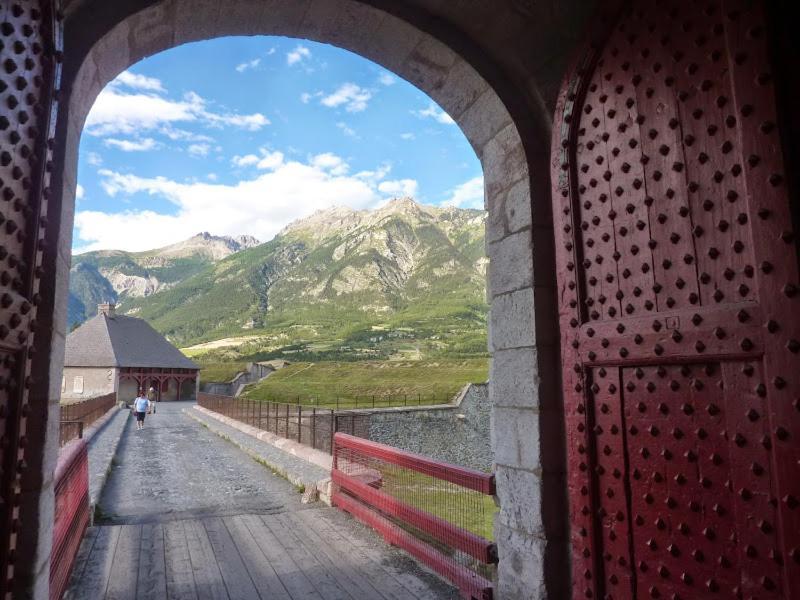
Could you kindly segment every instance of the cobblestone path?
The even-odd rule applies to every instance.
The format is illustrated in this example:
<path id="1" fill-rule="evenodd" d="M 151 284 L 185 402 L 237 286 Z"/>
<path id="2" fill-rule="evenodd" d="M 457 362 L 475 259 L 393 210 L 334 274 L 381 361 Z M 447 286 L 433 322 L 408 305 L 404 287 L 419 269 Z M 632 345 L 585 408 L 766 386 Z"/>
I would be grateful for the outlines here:
<path id="1" fill-rule="evenodd" d="M 128 423 L 97 511 L 95 526 L 89 529 L 82 543 L 65 599 L 218 599 L 349 600 L 382 600 L 458 598 L 458 593 L 401 552 L 384 544 L 377 536 L 342 513 L 319 504 L 300 505 L 300 495 L 293 486 L 181 412 L 188 403 L 160 403 L 155 414 L 147 416 L 145 429 L 138 432 L 132 419 Z"/>

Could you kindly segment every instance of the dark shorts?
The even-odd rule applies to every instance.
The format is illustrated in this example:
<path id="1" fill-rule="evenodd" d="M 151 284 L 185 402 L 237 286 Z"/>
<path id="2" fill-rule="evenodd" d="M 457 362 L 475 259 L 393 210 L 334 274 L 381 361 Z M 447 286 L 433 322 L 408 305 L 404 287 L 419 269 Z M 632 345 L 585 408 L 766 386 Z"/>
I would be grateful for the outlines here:
<path id="1" fill-rule="evenodd" d="M 146 413 L 144 412 L 135 412 L 137 420 L 137 421 L 144 422 Z"/>

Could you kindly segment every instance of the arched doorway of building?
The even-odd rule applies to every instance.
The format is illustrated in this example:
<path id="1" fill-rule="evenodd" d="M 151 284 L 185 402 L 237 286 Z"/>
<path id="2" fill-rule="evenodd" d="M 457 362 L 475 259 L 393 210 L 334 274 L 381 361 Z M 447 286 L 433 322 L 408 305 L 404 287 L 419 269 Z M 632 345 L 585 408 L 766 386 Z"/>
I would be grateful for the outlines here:
<path id="1" fill-rule="evenodd" d="M 491 73 L 479 58 L 467 60 L 437 35 L 426 33 L 401 18 L 358 2 L 310 3 L 279 2 L 268 9 L 263 3 L 247 0 L 220 8 L 215 2 L 202 6 L 178 1 L 116 7 L 104 16 L 88 3 L 69 6 L 65 36 L 73 51 L 65 57 L 62 97 L 64 101 L 55 146 L 63 150 L 51 189 L 61 191 L 51 202 L 50 215 L 56 214 L 62 233 L 52 232 L 52 251 L 45 255 L 45 273 L 52 271 L 46 304 L 55 307 L 63 306 L 74 200 L 76 155 L 83 121 L 97 94 L 107 82 L 142 57 L 188 41 L 233 34 L 275 33 L 332 43 L 358 52 L 405 78 L 430 95 L 455 119 L 481 158 L 484 169 L 489 220 L 487 239 L 492 266 L 488 280 L 492 298 L 491 345 L 495 358 L 492 374 L 496 439 L 501 511 L 497 526 L 502 565 L 500 579 L 511 596 L 535 585 L 557 591 L 564 583 L 563 508 L 561 418 L 557 400 L 557 336 L 551 326 L 554 321 L 552 270 L 533 284 L 534 259 L 548 263 L 551 232 L 545 215 L 533 226 L 535 215 L 547 213 L 547 202 L 531 206 L 531 165 L 543 166 L 547 154 L 534 141 L 544 142 L 539 111 L 523 110 L 510 85 L 502 101 L 495 87 L 480 75 L 472 63 Z M 23 519 L 39 528 L 40 536 L 24 540 L 19 548 L 42 573 L 48 560 L 48 498 L 52 498 L 45 475 L 56 451 L 43 430 L 34 435 L 44 450 L 40 457 L 31 453 L 31 463 L 42 464 L 27 484 L 32 494 L 46 503 L 25 507 Z M 52 341 L 39 338 L 48 351 L 58 354 L 63 343 L 63 315 L 56 314 L 51 327 Z M 539 579 L 543 559 L 560 567 L 551 569 L 546 581 Z M 549 388 L 545 410 L 540 410 L 539 388 Z M 527 506 L 530 497 L 544 498 L 535 508 Z M 545 537 L 543 510 L 551 513 Z M 521 118 L 515 120 L 504 102 L 517 110 Z M 546 191 L 545 176 L 537 184 Z M 82 17 L 90 27 L 78 27 Z M 542 430 L 547 440 L 537 441 Z"/>
<path id="2" fill-rule="evenodd" d="M 24 454 L 26 468 L 3 484 L 8 506 L 16 506 L 4 522 L 5 558 L 12 547 L 18 560 L 12 583 L 21 590 L 46 586 L 53 487 L 50 478 L 56 449 L 49 425 L 58 399 L 60 353 L 63 353 L 63 306 L 75 185 L 75 158 L 84 115 L 104 84 L 142 56 L 185 42 L 228 34 L 281 33 L 339 45 L 375 60 L 425 90 L 457 120 L 484 163 L 489 220 L 491 345 L 494 357 L 491 390 L 501 511 L 495 527 L 500 552 L 500 592 L 508 597 L 595 597 L 601 592 L 620 597 L 662 594 L 661 586 L 679 598 L 733 591 L 741 574 L 757 573 L 734 593 L 789 598 L 796 583 L 798 501 L 784 470 L 797 467 L 796 334 L 784 316 L 786 298 L 796 307 L 797 266 L 786 259 L 794 244 L 790 220 L 775 193 L 788 178 L 778 169 L 756 179 L 748 179 L 750 170 L 773 165 L 780 152 L 775 137 L 785 122 L 769 114 L 774 98 L 762 95 L 747 101 L 753 90 L 769 88 L 765 40 L 771 30 L 741 17 L 764 3 L 720 3 L 699 7 L 687 2 L 670 3 L 671 12 L 656 19 L 646 11 L 651 3 L 636 3 L 619 35 L 629 44 L 653 44 L 613 55 L 604 36 L 573 71 L 577 88 L 566 87 L 556 123 L 558 143 L 552 156 L 547 145 L 556 88 L 588 7 L 581 2 L 552 5 L 510 0 L 502 5 L 468 6 L 459 3 L 335 1 L 271 2 L 235 1 L 222 7 L 186 0 L 100 4 L 90 0 L 68 2 L 61 116 L 52 145 L 57 151 L 52 183 L 39 189 L 50 200 L 40 251 L 29 244 L 25 266 L 41 264 L 35 349 L 27 395 L 11 391 L 14 401 L 10 467 Z M 710 554 L 699 546 L 722 543 L 716 529 L 682 520 L 673 525 L 680 535 L 691 535 L 686 548 L 657 536 L 646 539 L 626 528 L 639 527 L 633 510 L 636 458 L 671 461 L 678 446 L 634 455 L 622 446 L 621 425 L 612 419 L 628 418 L 630 408 L 598 396 L 673 381 L 690 394 L 724 393 L 730 381 L 746 390 L 747 410 L 727 412 L 724 398 L 703 407 L 720 439 L 724 427 L 725 451 L 736 457 L 750 451 L 741 472 L 759 484 L 738 485 L 734 478 L 707 477 L 711 486 L 722 484 L 753 542 L 732 538 L 731 558 L 716 558 L 722 573 L 737 574 L 696 580 L 698 572 L 705 577 Z M 587 195 L 616 177 L 627 178 L 609 191 L 641 190 L 649 178 L 664 195 L 692 194 L 738 177 L 737 184 L 700 201 L 699 213 L 710 221 L 668 232 L 666 238 L 637 239 L 663 217 L 684 220 L 680 206 L 661 214 L 637 191 L 642 203 L 564 223 L 564 198 L 580 202 L 583 211 L 601 211 Z M 593 287 L 588 269 L 605 270 L 614 260 L 588 246 L 589 234 L 574 236 L 575 228 L 607 227 L 609 239 L 626 227 L 626 258 L 682 247 L 688 239 L 701 240 L 682 255 L 657 257 L 643 277 L 669 269 L 672 274 L 690 264 L 695 272 L 669 280 L 676 292 L 634 284 L 614 295 L 585 294 Z M 657 96 L 640 87 L 630 107 L 625 96 L 618 105 L 598 108 L 611 98 L 616 103 L 616 86 L 607 93 L 599 81 L 594 91 L 590 78 L 616 75 L 634 80 L 633 63 L 648 62 L 648 78 L 657 77 L 659 89 L 677 89 L 686 76 L 698 79 L 692 82 L 692 99 L 704 99 L 673 127 L 668 116 L 671 96 L 649 108 L 658 127 L 637 122 L 636 106 L 646 107 Z M 689 302 L 692 288 L 707 304 L 735 311 L 698 337 L 691 328 L 708 328 L 707 314 L 695 325 L 693 312 L 654 328 L 655 318 L 644 316 L 639 333 L 617 320 L 630 303 L 632 314 L 648 315 L 647 303 Z M 588 154 L 630 128 L 639 131 L 636 144 L 652 146 L 646 164 L 638 166 L 623 157 L 632 150 L 629 139 L 603 157 L 604 170 L 593 156 L 585 171 L 577 155 L 578 121 L 600 136 L 579 145 Z M 725 62 L 742 76 L 733 80 L 733 92 L 711 96 L 715 79 L 699 77 L 706 60 Z M 566 353 L 586 352 L 565 371 L 566 411 L 561 409 L 556 297 L 564 301 L 561 337 Z M 564 523 L 566 489 L 571 489 L 573 520 L 573 578 L 564 573 L 569 559 Z M 555 218 L 559 233 L 559 260 L 564 269 L 563 287 L 555 294 L 551 225 Z M 661 473 L 658 483 L 704 491 L 703 474 L 689 487 L 684 472 Z M 688 150 L 688 131 L 694 144 L 730 129 L 742 135 L 713 145 L 713 150 Z M 671 565 L 638 560 L 634 566 L 630 556 L 655 551 L 651 546 L 681 558 Z M 601 370 L 617 372 L 615 387 L 569 375 L 590 373 L 602 379 Z M 27 349 L 25 336 L 12 349 L 5 367 L 15 370 Z M 562 416 L 567 413 L 571 469 L 566 486 Z M 677 439 L 682 435 L 656 423 L 624 423 Z M 554 166 L 555 209 L 562 214 L 550 215 L 547 171 Z M 709 519 L 730 519 L 730 506 L 712 502 Z M 709 180 L 686 179 L 691 168 L 714 168 Z M 729 246 L 707 245 L 709 239 L 746 231 L 744 238 L 726 240 Z M 19 443 L 22 404 L 29 402 L 25 443 Z M 646 526 L 661 533 L 670 523 L 655 513 Z M 655 61 L 654 54 L 685 38 L 683 46 Z M 784 252 L 767 256 L 763 244 L 788 244 Z M 15 330 L 31 311 L 20 298 Z M 671 347 L 691 347 L 691 367 Z M 597 440 L 617 427 L 617 447 Z M 678 407 L 665 400 L 650 407 L 671 414 Z M 39 232 L 40 215 L 26 216 L 27 229 Z M 720 451 L 708 450 L 712 466 L 727 457 Z M 694 516 L 693 503 L 700 503 L 685 493 L 680 498 Z M 741 145 L 753 139 L 768 140 L 752 150 Z M 712 272 L 701 268 L 709 259 L 723 267 Z M 616 70 L 607 75 L 596 61 L 601 58 Z M 705 274 L 718 276 L 719 286 L 702 282 Z M 562 250 L 587 254 L 570 262 Z M 730 42 L 714 52 L 715 35 Z M 773 481 L 788 482 L 787 492 L 771 487 Z M 571 305 L 569 277 L 574 277 L 575 306 Z M 597 361 L 613 350 L 618 355 L 606 364 Z M 599 304 L 606 311 L 602 319 L 591 317 Z M 710 373 L 693 376 L 693 369 L 711 366 Z M 12 527 L 25 527 L 26 537 L 12 535 Z M 40 158 L 46 155 L 45 144 L 33 145 Z M 606 465 L 602 456 L 616 455 L 617 463 Z M 724 114 L 718 123 L 707 122 L 710 114 Z M 607 306 L 618 303 L 616 315 L 607 316 Z M 731 106 L 737 108 L 731 125 L 726 121 Z M 639 356 L 647 368 L 626 361 Z M 680 74 L 664 75 L 680 62 Z M 678 503 L 677 496 L 660 497 L 669 504 Z M 712 219 L 715 209 L 732 214 Z M 31 194 L 9 186 L 20 198 Z M 761 190 L 771 206 L 760 206 Z M 614 319 L 612 331 L 597 333 Z M 712 425 L 699 427 L 707 439 Z M 678 149 L 692 158 L 673 158 Z M 580 77 L 587 76 L 585 87 L 577 86 Z M 33 281 L 34 267 L 23 271 Z M 680 561 L 697 566 L 692 573 Z M 761 362 L 750 360 L 761 349 Z M 730 427 L 719 420 L 731 415 Z M 742 256 L 725 265 L 725 257 Z M 591 405 L 579 400 L 591 394 Z M 689 594 L 677 587 L 694 586 Z M 779 479 L 764 476 L 771 469 Z"/>

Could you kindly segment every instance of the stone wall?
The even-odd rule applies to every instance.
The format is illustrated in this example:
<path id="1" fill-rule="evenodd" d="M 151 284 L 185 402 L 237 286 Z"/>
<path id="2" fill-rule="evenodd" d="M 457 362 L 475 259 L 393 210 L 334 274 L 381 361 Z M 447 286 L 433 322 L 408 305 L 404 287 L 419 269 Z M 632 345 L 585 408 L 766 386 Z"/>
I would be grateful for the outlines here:
<path id="1" fill-rule="evenodd" d="M 462 391 L 454 404 L 428 407 L 377 409 L 367 411 L 370 415 L 369 435 L 371 440 L 448 462 L 484 471 L 492 471 L 493 455 L 490 437 L 491 407 L 489 401 L 488 384 L 470 384 Z"/>
<path id="2" fill-rule="evenodd" d="M 229 396 L 237 396 L 241 393 L 244 386 L 250 383 L 254 383 L 267 376 L 276 369 L 272 366 L 261 363 L 249 363 L 246 371 L 240 372 L 229 382 L 212 382 L 203 384 L 200 391 L 210 394 Z"/>
<path id="3" fill-rule="evenodd" d="M 115 383 L 117 379 L 116 369 L 105 367 L 64 367 L 61 385 L 61 400 L 73 402 L 104 395 L 115 391 Z M 75 385 L 76 378 L 82 378 L 82 391 L 76 391 Z"/>

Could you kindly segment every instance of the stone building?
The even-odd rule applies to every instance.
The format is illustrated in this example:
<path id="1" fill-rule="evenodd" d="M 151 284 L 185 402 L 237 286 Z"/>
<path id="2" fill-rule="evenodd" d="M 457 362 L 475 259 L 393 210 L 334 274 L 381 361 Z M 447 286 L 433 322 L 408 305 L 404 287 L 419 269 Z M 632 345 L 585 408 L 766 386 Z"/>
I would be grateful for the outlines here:
<path id="1" fill-rule="evenodd" d="M 116 314 L 112 304 L 99 304 L 97 316 L 81 325 L 67 337 L 61 391 L 61 398 L 66 401 L 73 401 L 116 392 L 120 400 L 129 401 L 136 397 L 138 390 L 153 387 L 159 400 L 187 400 L 196 398 L 199 367 L 185 356 L 142 319 Z"/>

